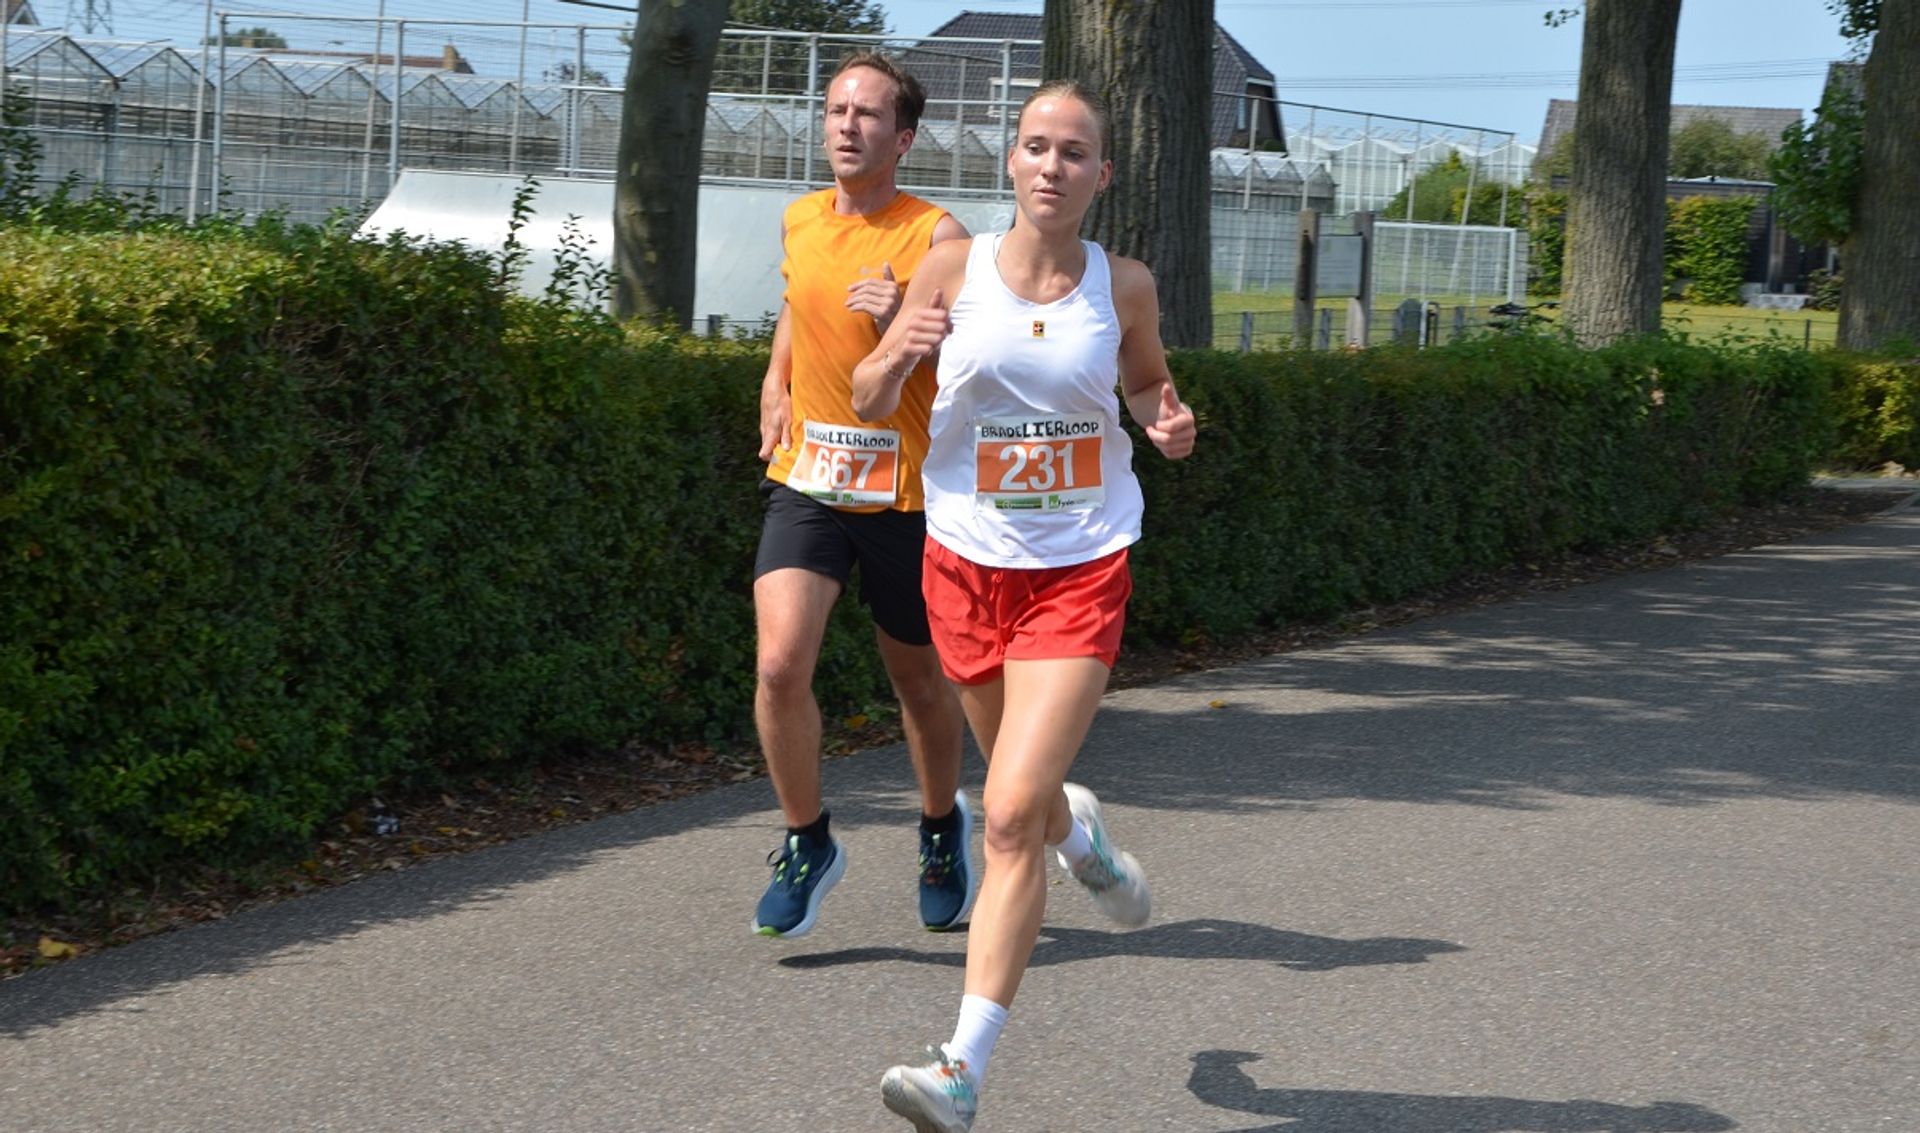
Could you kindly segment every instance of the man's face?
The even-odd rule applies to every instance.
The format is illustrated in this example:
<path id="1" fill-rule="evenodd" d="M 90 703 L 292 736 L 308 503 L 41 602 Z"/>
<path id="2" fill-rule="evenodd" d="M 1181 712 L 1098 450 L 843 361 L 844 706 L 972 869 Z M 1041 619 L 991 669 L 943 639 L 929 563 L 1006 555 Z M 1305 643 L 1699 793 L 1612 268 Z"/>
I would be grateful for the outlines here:
<path id="1" fill-rule="evenodd" d="M 865 181 L 888 172 L 911 145 L 912 130 L 901 131 L 896 126 L 895 85 L 889 77 L 868 67 L 854 67 L 834 79 L 826 95 L 824 145 L 836 179 L 843 181 Z"/>

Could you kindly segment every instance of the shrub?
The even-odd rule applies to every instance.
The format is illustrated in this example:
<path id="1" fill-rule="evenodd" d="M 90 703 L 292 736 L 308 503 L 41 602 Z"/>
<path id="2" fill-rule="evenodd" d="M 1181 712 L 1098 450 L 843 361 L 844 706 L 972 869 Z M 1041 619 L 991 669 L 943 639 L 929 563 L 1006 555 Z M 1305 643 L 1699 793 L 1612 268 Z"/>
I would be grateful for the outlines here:
<path id="1" fill-rule="evenodd" d="M 1920 359 L 1892 360 L 1857 356 L 1844 361 L 1837 397 L 1838 439 L 1833 452 L 1834 461 L 1845 468 L 1878 469 L 1891 462 L 1909 469 L 1920 469 Z"/>
<path id="2" fill-rule="evenodd" d="M 1690 280 L 1683 296 L 1688 302 L 1710 305 L 1737 305 L 1740 301 L 1748 254 L 1748 223 L 1757 202 L 1752 198 L 1695 196 L 1669 202 L 1667 271 L 1670 276 Z"/>
<path id="3" fill-rule="evenodd" d="M 334 231 L 218 223 L 189 230 L 71 233 L 40 226 L 0 231 L 0 907 L 56 902 L 187 863 L 243 863 L 299 850 L 329 818 L 372 789 L 519 768 L 592 746 L 747 734 L 754 677 L 750 569 L 758 528 L 757 398 L 766 345 L 623 330 L 562 303 L 510 299 L 498 263 L 454 248 L 362 243 Z M 1834 361 L 1823 355 L 1644 342 L 1592 354 L 1536 336 L 1497 336 L 1422 352 L 1279 354 L 1176 353 L 1171 362 L 1205 429 L 1198 456 L 1174 465 L 1143 450 L 1137 462 L 1151 502 L 1128 633 L 1135 644 L 1219 637 L 1409 594 L 1466 570 L 1660 531 L 1799 484 L 1822 447 Z M 815 687 L 827 712 L 864 708 L 887 689 L 862 611 L 843 601 L 830 628 Z"/>

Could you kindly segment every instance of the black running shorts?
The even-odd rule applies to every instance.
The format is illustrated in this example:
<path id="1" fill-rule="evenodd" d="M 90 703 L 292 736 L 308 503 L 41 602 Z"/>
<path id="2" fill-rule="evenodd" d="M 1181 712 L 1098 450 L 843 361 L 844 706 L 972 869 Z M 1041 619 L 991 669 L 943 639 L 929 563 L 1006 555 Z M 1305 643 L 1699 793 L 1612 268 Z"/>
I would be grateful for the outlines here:
<path id="1" fill-rule="evenodd" d="M 920 580 L 925 541 L 925 514 L 891 509 L 866 514 L 837 510 L 767 478 L 760 486 L 766 513 L 754 570 L 755 579 L 777 569 L 800 568 L 831 577 L 845 588 L 856 563 L 861 567 L 859 596 L 882 631 L 903 644 L 925 646 L 932 643 Z"/>

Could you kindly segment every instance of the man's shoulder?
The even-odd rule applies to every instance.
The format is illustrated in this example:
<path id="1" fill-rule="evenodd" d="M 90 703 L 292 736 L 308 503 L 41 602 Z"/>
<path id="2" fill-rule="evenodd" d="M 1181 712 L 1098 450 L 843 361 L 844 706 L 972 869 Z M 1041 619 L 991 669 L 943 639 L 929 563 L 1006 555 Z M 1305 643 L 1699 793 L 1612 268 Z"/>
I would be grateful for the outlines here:
<path id="1" fill-rule="evenodd" d="M 808 193 L 794 200 L 787 205 L 783 214 L 784 221 L 789 227 L 798 222 L 817 217 L 831 211 L 834 198 L 834 190 L 830 187 Z"/>

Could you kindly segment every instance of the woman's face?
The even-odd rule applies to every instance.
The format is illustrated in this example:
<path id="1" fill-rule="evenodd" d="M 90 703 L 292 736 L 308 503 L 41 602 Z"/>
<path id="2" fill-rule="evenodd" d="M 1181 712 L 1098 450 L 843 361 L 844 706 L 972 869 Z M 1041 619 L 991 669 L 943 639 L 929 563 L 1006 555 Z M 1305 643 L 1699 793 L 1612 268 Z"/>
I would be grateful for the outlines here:
<path id="1" fill-rule="evenodd" d="M 1027 106 L 1020 117 L 1018 135 L 1007 161 L 1020 210 L 1039 226 L 1058 224 L 1078 228 L 1094 197 L 1111 179 L 1111 166 L 1102 154 L 1100 122 L 1086 104 L 1070 96 L 1038 98 Z"/>

